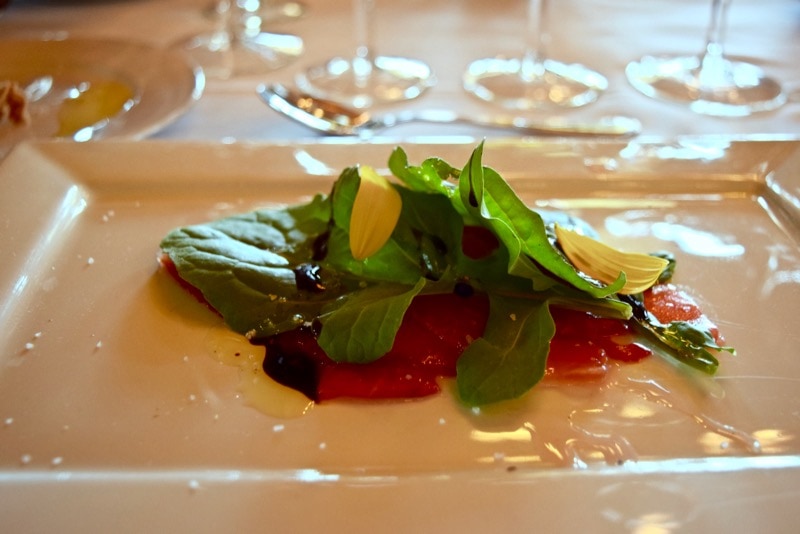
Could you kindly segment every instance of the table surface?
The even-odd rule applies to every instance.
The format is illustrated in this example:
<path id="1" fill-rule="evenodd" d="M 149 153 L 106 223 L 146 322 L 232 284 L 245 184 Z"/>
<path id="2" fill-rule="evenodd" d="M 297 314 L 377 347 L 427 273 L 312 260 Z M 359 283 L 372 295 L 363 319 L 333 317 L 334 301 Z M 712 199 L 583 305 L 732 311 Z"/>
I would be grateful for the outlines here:
<path id="1" fill-rule="evenodd" d="M 789 96 L 788 103 L 776 111 L 739 118 L 700 117 L 677 104 L 658 102 L 636 92 L 624 77 L 626 63 L 646 54 L 691 54 L 703 49 L 711 2 L 698 0 L 563 0 L 551 4 L 549 58 L 585 64 L 607 76 L 610 88 L 592 106 L 555 112 L 574 119 L 592 119 L 611 114 L 631 115 L 642 121 L 644 137 L 670 138 L 682 135 L 800 135 L 800 2 L 789 0 L 736 0 L 730 6 L 726 48 L 727 54 L 757 62 L 769 74 L 781 80 Z M 489 3 L 475 0 L 376 0 L 373 41 L 376 53 L 414 57 L 430 63 L 438 83 L 415 101 L 373 107 L 374 113 L 404 109 L 447 109 L 468 113 L 487 113 L 497 109 L 467 94 L 461 87 L 461 74 L 472 59 L 497 55 L 516 56 L 522 54 L 526 9 L 524 0 L 497 0 Z M 273 81 L 292 83 L 297 73 L 334 55 L 349 56 L 355 47 L 351 0 L 302 0 L 305 11 L 301 18 L 272 22 L 270 31 L 301 36 L 305 51 L 295 62 L 274 71 L 222 79 L 209 76 L 203 96 L 189 112 L 152 137 L 171 140 L 276 141 L 315 141 L 321 136 L 279 116 L 261 103 L 254 92 L 258 84 Z M 129 39 L 168 48 L 197 32 L 207 31 L 214 23 L 205 12 L 211 0 L 15 0 L 0 19 L 0 38 L 64 32 L 73 37 Z M 410 124 L 391 129 L 392 137 L 410 139 L 432 136 L 507 136 L 507 133 L 464 126 Z M 519 113 L 529 118 L 549 116 L 551 112 L 535 111 Z"/>

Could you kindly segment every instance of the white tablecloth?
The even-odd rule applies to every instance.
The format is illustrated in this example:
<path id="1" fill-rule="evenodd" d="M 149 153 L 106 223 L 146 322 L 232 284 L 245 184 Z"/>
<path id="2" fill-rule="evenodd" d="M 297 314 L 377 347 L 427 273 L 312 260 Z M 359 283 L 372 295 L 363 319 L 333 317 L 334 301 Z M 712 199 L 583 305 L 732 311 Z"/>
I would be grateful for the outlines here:
<path id="1" fill-rule="evenodd" d="M 588 119 L 611 114 L 631 115 L 642 121 L 644 136 L 668 137 L 702 134 L 800 134 L 800 2 L 793 0 L 736 0 L 731 4 L 726 49 L 730 55 L 743 57 L 761 64 L 766 71 L 783 82 L 790 101 L 779 110 L 743 118 L 721 118 L 698 116 L 676 104 L 657 102 L 636 92 L 627 82 L 624 72 L 627 62 L 649 53 L 695 53 L 703 48 L 711 3 L 707 0 L 561 0 L 550 5 L 550 58 L 589 65 L 609 78 L 609 90 L 595 103 L 584 108 L 561 111 L 565 116 Z M 443 108 L 466 112 L 491 111 L 493 107 L 465 93 L 461 87 L 461 73 L 472 59 L 498 54 L 521 55 L 527 3 L 523 0 L 376 0 L 374 47 L 379 54 L 406 55 L 427 61 L 434 70 L 439 83 L 418 99 L 408 103 L 379 106 L 374 112 L 411 108 Z M 204 140 L 318 140 L 318 135 L 277 115 L 262 104 L 255 95 L 256 84 L 268 81 L 292 82 L 296 73 L 333 55 L 347 55 L 354 49 L 352 0 L 302 0 L 306 10 L 303 18 L 278 22 L 271 29 L 276 32 L 296 34 L 304 40 L 304 54 L 292 64 L 272 72 L 223 80 L 209 78 L 203 97 L 189 112 L 154 136 L 163 139 Z M 15 0 L 0 19 L 0 38 L 62 32 L 77 37 L 132 39 L 165 48 L 195 32 L 210 28 L 211 21 L 203 12 L 210 0 L 135 0 L 99 1 Z M 390 135 L 400 137 L 455 135 L 496 136 L 505 134 L 461 126 L 436 126 L 416 124 L 395 128 Z M 532 117 L 542 116 L 545 112 L 527 112 Z"/>

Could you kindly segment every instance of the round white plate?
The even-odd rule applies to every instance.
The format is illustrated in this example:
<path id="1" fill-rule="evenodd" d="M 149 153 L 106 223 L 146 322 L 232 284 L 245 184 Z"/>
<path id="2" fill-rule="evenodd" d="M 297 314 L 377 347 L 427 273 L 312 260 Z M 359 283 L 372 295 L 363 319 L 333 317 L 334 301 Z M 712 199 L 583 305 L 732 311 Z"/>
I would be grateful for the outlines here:
<path id="1" fill-rule="evenodd" d="M 205 83 L 203 72 L 178 51 L 157 48 L 141 43 L 110 40 L 66 38 L 62 39 L 0 39 L 0 80 L 13 80 L 24 88 L 42 77 L 52 77 L 53 87 L 45 97 L 30 103 L 31 125 L 12 132 L 0 132 L 0 137 L 48 137 L 54 135 L 52 115 L 56 114 L 61 101 L 66 97 L 65 90 L 86 82 L 108 81 L 119 82 L 129 86 L 133 93 L 134 105 L 114 116 L 94 138 L 113 138 L 136 139 L 145 137 L 161 129 L 181 115 L 201 96 Z"/>

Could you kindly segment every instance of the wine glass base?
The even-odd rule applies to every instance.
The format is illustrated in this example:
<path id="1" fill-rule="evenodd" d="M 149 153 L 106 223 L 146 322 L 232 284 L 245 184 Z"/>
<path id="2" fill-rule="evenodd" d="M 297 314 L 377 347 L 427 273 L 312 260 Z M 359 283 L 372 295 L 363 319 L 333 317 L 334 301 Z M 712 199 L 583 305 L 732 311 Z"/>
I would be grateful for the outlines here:
<path id="1" fill-rule="evenodd" d="M 195 63 L 201 67 L 208 78 L 225 79 L 233 77 L 261 74 L 284 67 L 299 58 L 304 48 L 302 38 L 293 35 L 262 32 L 235 38 L 227 31 L 219 31 L 194 36 L 178 45 L 186 52 Z"/>
<path id="2" fill-rule="evenodd" d="M 704 62 L 701 56 L 672 57 L 668 56 L 646 56 L 626 66 L 627 78 L 633 87 L 647 96 L 655 99 L 680 103 L 686 105 L 694 112 L 707 115 L 737 117 L 776 109 L 786 102 L 786 96 L 778 82 L 768 77 L 756 66 L 748 63 L 719 58 L 712 62 Z"/>
<path id="3" fill-rule="evenodd" d="M 272 23 L 295 20 L 301 18 L 306 14 L 307 8 L 305 4 L 301 2 L 291 1 L 283 2 L 262 2 L 261 10 L 258 10 L 258 14 Z"/>
<path id="4" fill-rule="evenodd" d="M 560 107 L 580 107 L 596 101 L 599 96 L 608 86 L 607 78 L 579 64 L 566 64 L 552 60 L 544 60 L 535 74 L 525 75 L 523 61 L 519 59 L 487 58 L 473 61 L 468 67 L 463 77 L 463 85 L 466 90 L 483 100 L 497 104 L 509 109 L 521 110 Z"/>
<path id="5" fill-rule="evenodd" d="M 358 70 L 358 60 L 335 58 L 322 65 L 310 69 L 297 75 L 296 82 L 299 88 L 313 96 L 332 100 L 362 109 L 377 103 L 388 103 L 407 100 L 418 97 L 428 88 L 435 84 L 435 78 L 429 66 L 419 60 L 397 57 L 377 56 L 365 70 Z"/>
<path id="6" fill-rule="evenodd" d="M 291 0 L 281 2 L 260 2 L 253 7 L 248 13 L 262 18 L 273 24 L 300 19 L 305 16 L 308 8 L 304 3 Z M 215 20 L 225 16 L 227 10 L 231 8 L 228 3 L 217 0 L 212 0 L 203 11 L 203 16 L 209 19 Z"/>

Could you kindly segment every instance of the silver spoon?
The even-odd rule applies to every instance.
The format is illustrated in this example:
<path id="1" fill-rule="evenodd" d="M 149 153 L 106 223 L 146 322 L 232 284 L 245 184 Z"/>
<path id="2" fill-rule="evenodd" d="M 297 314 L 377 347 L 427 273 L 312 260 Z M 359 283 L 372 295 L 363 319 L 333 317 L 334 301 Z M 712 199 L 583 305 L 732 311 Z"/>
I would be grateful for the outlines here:
<path id="1" fill-rule="evenodd" d="M 573 137 L 634 137 L 641 131 L 641 124 L 637 119 L 621 116 L 604 117 L 597 121 L 588 123 L 567 121 L 560 119 L 549 119 L 534 123 L 518 117 L 506 116 L 462 116 L 452 111 L 438 110 L 409 111 L 373 117 L 366 111 L 352 109 L 334 102 L 314 97 L 279 84 L 259 85 L 257 92 L 270 108 L 316 131 L 331 135 L 367 137 L 373 133 L 399 124 L 411 122 L 444 123 L 461 123 L 490 128 L 513 130 L 527 135 Z"/>

